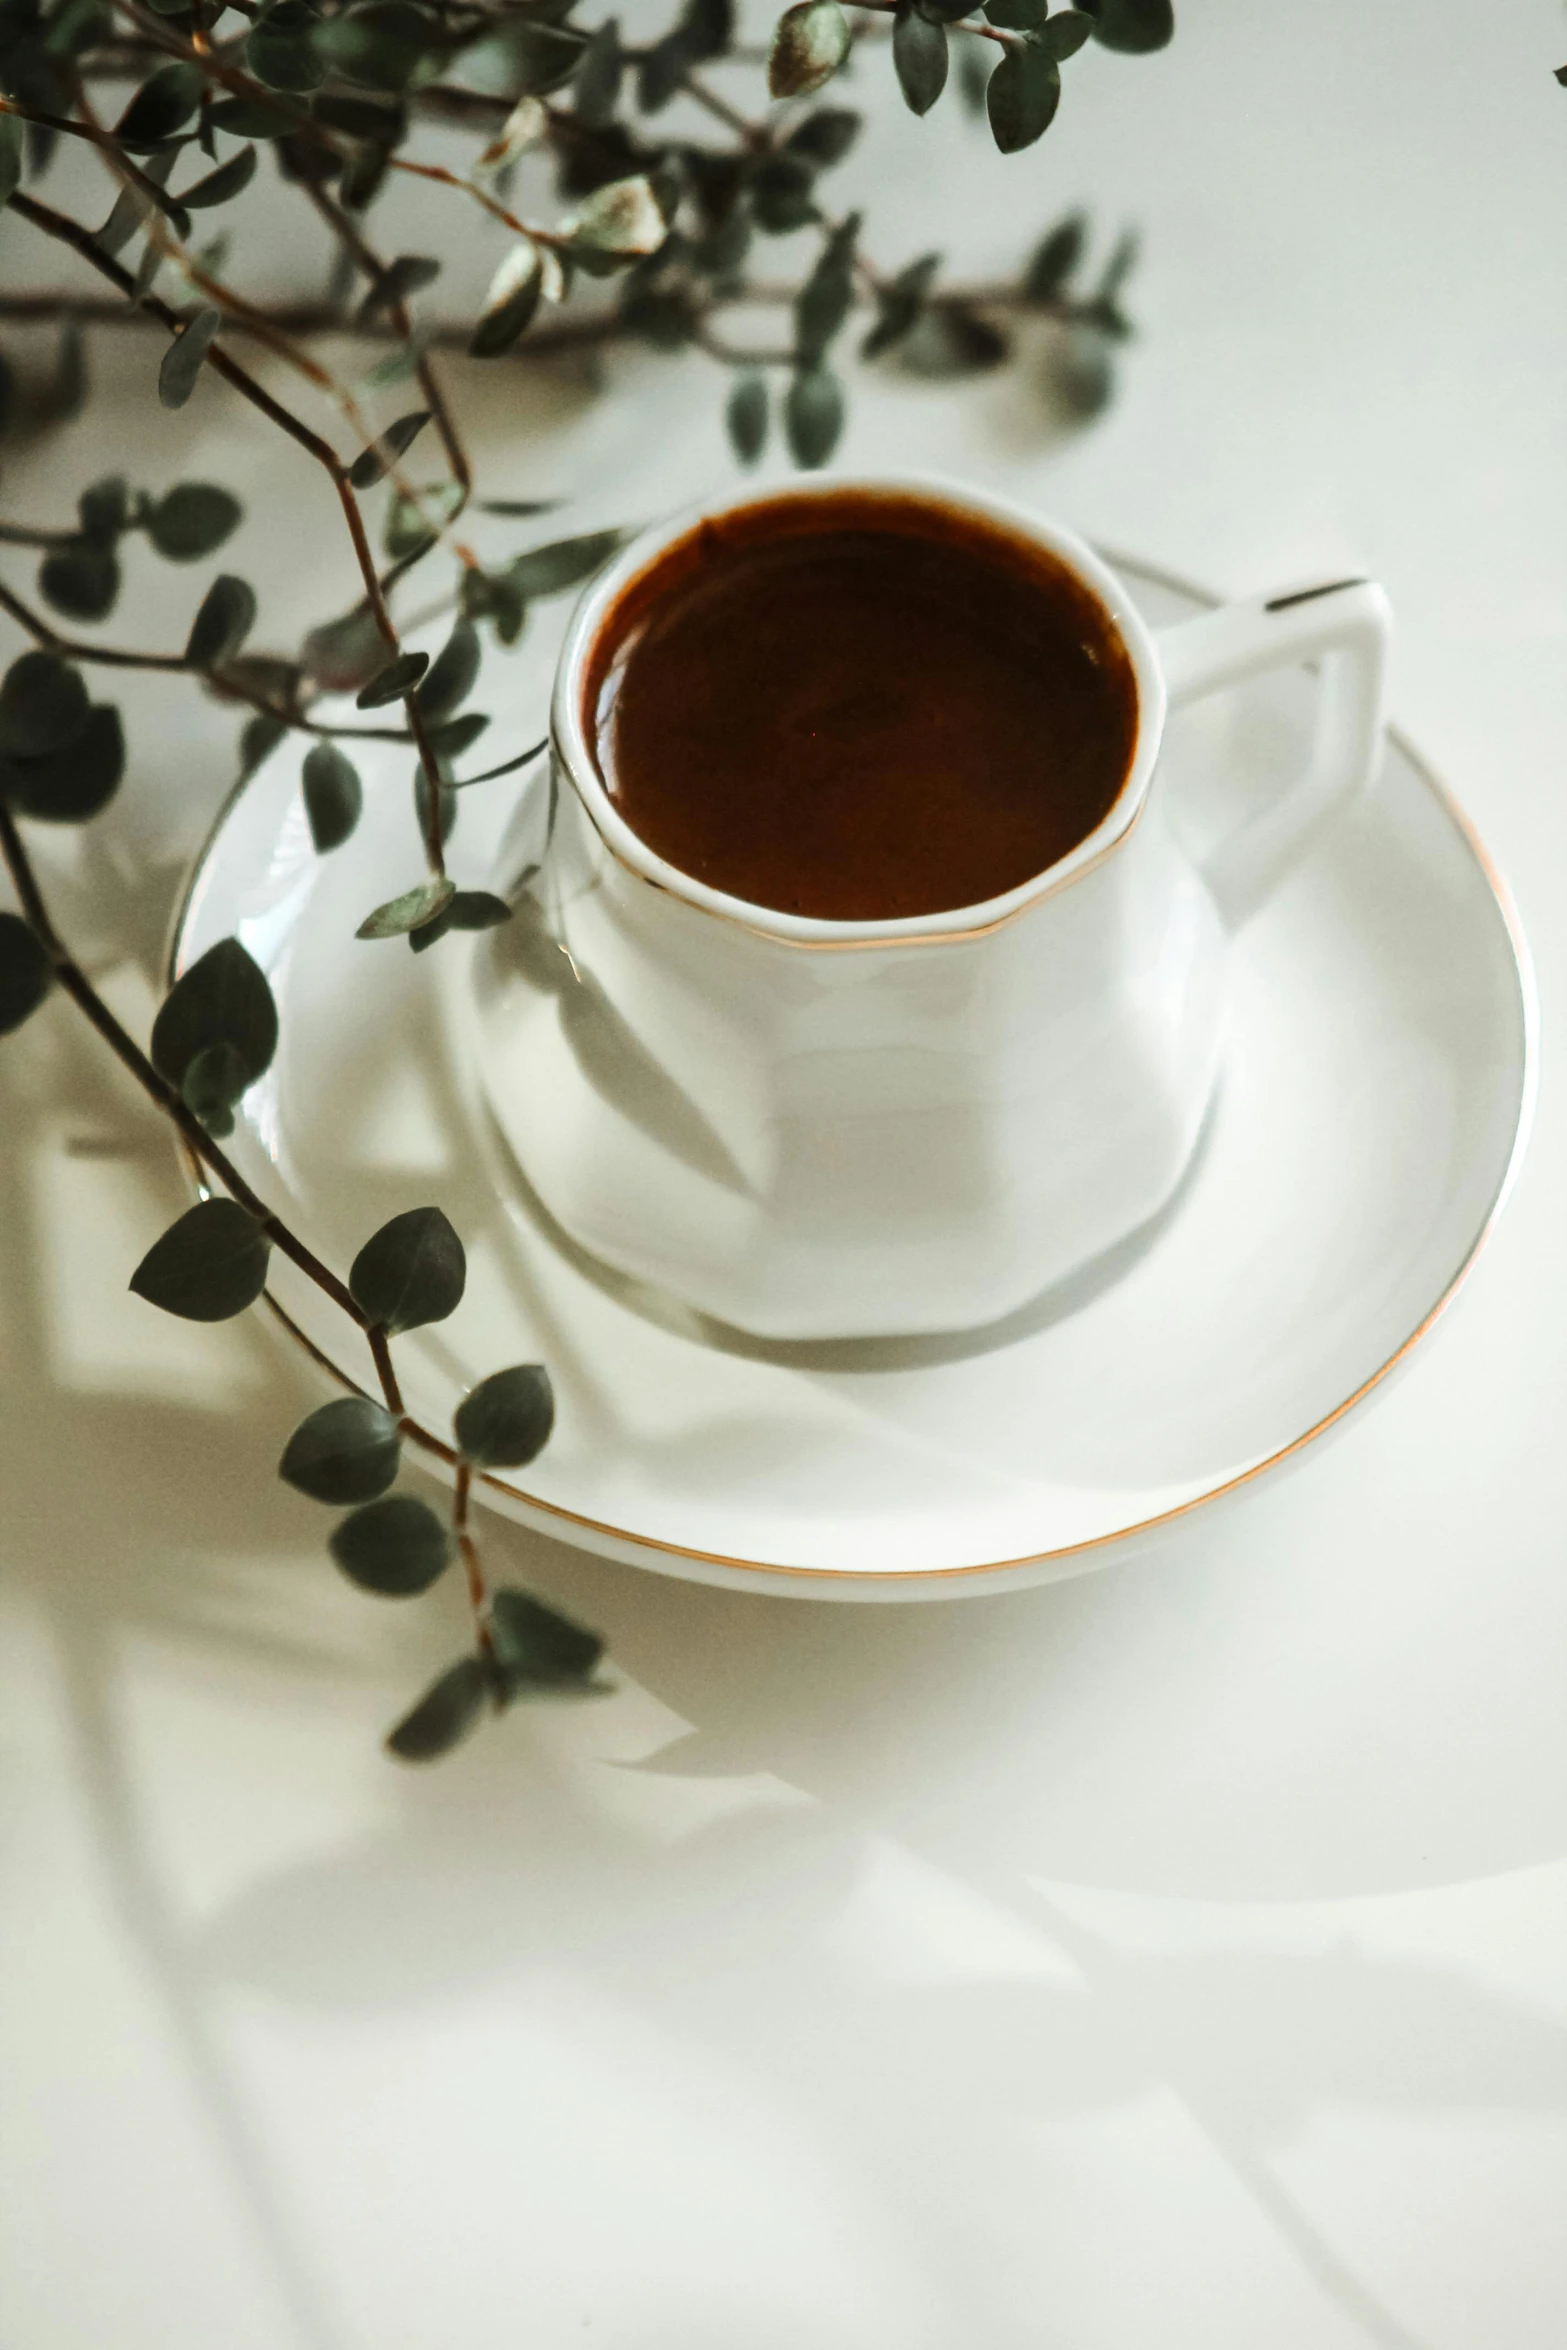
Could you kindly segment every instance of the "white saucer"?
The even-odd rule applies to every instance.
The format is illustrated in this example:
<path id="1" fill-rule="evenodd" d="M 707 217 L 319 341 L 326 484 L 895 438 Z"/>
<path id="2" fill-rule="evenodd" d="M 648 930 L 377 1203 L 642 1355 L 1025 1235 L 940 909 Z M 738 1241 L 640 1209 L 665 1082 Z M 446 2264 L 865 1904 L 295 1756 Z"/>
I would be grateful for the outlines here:
<path id="1" fill-rule="evenodd" d="M 720 1330 L 598 1268 L 549 1231 L 495 1135 L 468 1067 L 461 1010 L 469 940 L 450 935 L 426 955 L 353 937 L 364 912 L 419 878 L 405 750 L 367 744 L 365 816 L 353 840 L 324 860 L 313 853 L 299 792 L 299 744 L 287 743 L 227 806 L 197 871 L 175 946 L 176 968 L 235 933 L 268 972 L 283 1018 L 278 1060 L 247 1100 L 230 1147 L 246 1176 L 341 1270 L 380 1221 L 426 1200 L 444 1207 L 469 1246 L 469 1289 L 452 1320 L 396 1342 L 411 1411 L 443 1433 L 466 1386 L 488 1371 L 524 1359 L 548 1363 L 559 1399 L 556 1437 L 530 1470 L 490 1482 L 498 1506 L 549 1535 L 667 1572 L 751 1588 L 860 1599 L 945 1596 L 1080 1571 L 1299 1455 L 1384 1381 L 1450 1303 L 1500 1208 L 1523 1150 L 1534 1083 L 1534 998 L 1526 951 L 1503 885 L 1442 785 L 1395 734 L 1377 787 L 1235 943 L 1232 1023 L 1220 1095 L 1188 1180 L 1153 1228 L 1005 1325 L 961 1339 L 772 1346 Z M 1310 681 L 1297 673 L 1217 698 L 1172 721 L 1165 754 L 1194 847 L 1305 753 Z M 360 1339 L 330 1304 L 275 1256 L 274 1307 L 325 1370 L 350 1387 L 371 1377 Z M 464 795 L 450 862 L 461 887 L 482 885 L 525 783 L 511 777 Z M 1163 623 L 1209 600 L 1136 564 L 1117 564 L 1149 618 Z"/>

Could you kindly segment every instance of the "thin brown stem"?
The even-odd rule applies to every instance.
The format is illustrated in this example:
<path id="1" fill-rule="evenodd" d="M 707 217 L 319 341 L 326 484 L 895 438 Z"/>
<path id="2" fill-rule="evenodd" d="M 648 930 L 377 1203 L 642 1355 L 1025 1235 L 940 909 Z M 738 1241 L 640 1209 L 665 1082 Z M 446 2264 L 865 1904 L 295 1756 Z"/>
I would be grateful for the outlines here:
<path id="1" fill-rule="evenodd" d="M 491 1640 L 487 1618 L 488 1594 L 478 1549 L 469 1529 L 469 1505 L 472 1477 L 471 1465 L 460 1456 L 457 1461 L 453 1495 L 453 1525 L 458 1548 L 465 1571 L 469 1601 L 474 1615 L 481 1648 L 488 1649 Z"/>
<path id="2" fill-rule="evenodd" d="M 376 1372 L 388 1410 L 402 1421 L 405 1408 L 396 1372 L 392 1360 L 388 1335 L 384 1327 L 378 1323 L 364 1324 Z M 410 1425 L 407 1432 L 416 1433 Z"/>

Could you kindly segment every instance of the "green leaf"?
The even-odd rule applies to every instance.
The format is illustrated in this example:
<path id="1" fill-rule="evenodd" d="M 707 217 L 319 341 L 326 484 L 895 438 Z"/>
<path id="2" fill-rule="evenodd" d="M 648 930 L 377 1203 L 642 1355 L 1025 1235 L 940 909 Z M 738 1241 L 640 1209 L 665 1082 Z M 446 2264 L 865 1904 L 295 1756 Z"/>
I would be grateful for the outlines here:
<path id="1" fill-rule="evenodd" d="M 87 689 L 77 669 L 53 653 L 35 649 L 19 656 L 0 681 L 0 755 L 37 757 L 59 750 L 76 740 L 86 725 L 89 708 Z"/>
<path id="2" fill-rule="evenodd" d="M 1081 213 L 1074 213 L 1059 223 L 1044 237 L 1031 258 L 1024 276 L 1023 289 L 1025 300 L 1042 304 L 1054 301 L 1061 293 L 1081 261 L 1086 241 L 1086 223 Z"/>
<path id="3" fill-rule="evenodd" d="M 313 1410 L 293 1431 L 278 1466 L 281 1479 L 310 1498 L 337 1507 L 376 1499 L 394 1483 L 399 1468 L 401 1440 L 397 1420 L 380 1404 L 367 1396 L 340 1397 Z"/>
<path id="4" fill-rule="evenodd" d="M 407 0 L 373 0 L 371 5 L 351 9 L 320 24 L 315 35 L 316 48 L 328 64 L 348 79 L 371 88 L 398 93 L 414 79 L 427 58 L 435 61 L 448 46 L 439 21 Z"/>
<path id="5" fill-rule="evenodd" d="M 940 266 L 941 255 L 931 252 L 918 258 L 877 290 L 878 318 L 861 344 L 861 357 L 872 360 L 902 342 L 921 317 L 931 284 Z"/>
<path id="6" fill-rule="evenodd" d="M 669 234 L 663 211 L 649 179 L 640 175 L 614 181 L 594 191 L 582 204 L 573 223 L 573 244 L 595 252 L 618 256 L 645 256 L 660 250 Z"/>
<path id="7" fill-rule="evenodd" d="M 466 1460 L 480 1469 L 522 1467 L 537 1457 L 548 1441 L 554 1422 L 554 1400 L 549 1374 L 542 1365 L 520 1365 L 491 1374 L 472 1389 L 457 1408 L 454 1425 L 458 1448 Z"/>
<path id="8" fill-rule="evenodd" d="M 795 126 L 783 142 L 785 151 L 801 158 L 815 168 L 829 168 L 841 162 L 855 143 L 863 120 L 858 113 L 842 108 L 821 108 Z"/>
<path id="9" fill-rule="evenodd" d="M 680 32 L 694 62 L 701 63 L 724 55 L 734 39 L 735 15 L 733 0 L 686 0 L 680 19 Z"/>
<path id="10" fill-rule="evenodd" d="M 255 21 L 245 45 L 245 61 L 251 73 L 264 84 L 287 93 L 302 93 L 316 89 L 326 77 L 326 68 L 312 38 L 320 20 L 301 0 L 276 0 Z"/>
<path id="11" fill-rule="evenodd" d="M 421 291 L 440 276 L 442 265 L 439 260 L 419 255 L 399 255 L 377 274 L 360 303 L 358 317 L 361 322 L 368 322 L 385 311 L 405 302 L 410 295 Z"/>
<path id="12" fill-rule="evenodd" d="M 813 173 L 809 164 L 796 154 L 780 153 L 772 156 L 757 169 L 751 183 L 752 207 L 757 225 L 768 234 L 787 234 L 807 224 L 817 216 Z"/>
<path id="13" fill-rule="evenodd" d="M 213 208 L 230 201 L 248 186 L 258 166 L 255 146 L 247 145 L 227 161 L 180 193 L 178 201 L 189 210 Z"/>
<path id="14" fill-rule="evenodd" d="M 832 232 L 795 303 L 795 332 L 798 363 L 807 368 L 816 366 L 841 328 L 852 303 L 854 249 L 860 225 L 860 215 L 854 214 Z"/>
<path id="15" fill-rule="evenodd" d="M 196 482 L 175 485 L 149 511 L 145 520 L 149 538 L 158 553 L 171 561 L 196 561 L 215 551 L 231 534 L 242 518 L 242 506 L 228 491 L 216 485 Z"/>
<path id="16" fill-rule="evenodd" d="M 276 140 L 292 134 L 299 128 L 295 115 L 248 98 L 226 98 L 215 101 L 208 110 L 208 118 L 213 128 L 239 138 Z"/>
<path id="17" fill-rule="evenodd" d="M 507 902 L 491 893 L 482 891 L 458 891 L 435 920 L 409 934 L 409 946 L 415 954 L 424 953 L 451 930 L 473 932 L 500 926 L 511 918 L 513 910 Z"/>
<path id="18" fill-rule="evenodd" d="M 323 855 L 342 845 L 353 833 L 361 815 L 363 796 L 359 774 L 348 757 L 330 740 L 315 743 L 305 755 L 302 771 L 303 796 L 314 848 Z"/>
<path id="19" fill-rule="evenodd" d="M 195 616 L 185 650 L 186 663 L 195 670 L 210 671 L 221 667 L 238 653 L 255 621 L 257 606 L 254 591 L 246 581 L 234 575 L 219 575 L 210 585 Z"/>
<path id="20" fill-rule="evenodd" d="M 102 478 L 83 491 L 78 500 L 78 513 L 83 536 L 91 540 L 112 542 L 127 528 L 129 517 L 129 495 L 124 477 L 115 475 Z"/>
<path id="21" fill-rule="evenodd" d="M 53 971 L 49 956 L 28 925 L 16 914 L 0 911 L 0 1036 L 18 1029 L 44 999 L 52 985 Z"/>
<path id="22" fill-rule="evenodd" d="M 7 205 L 20 184 L 23 175 L 24 145 L 21 122 L 13 115 L 0 116 L 0 209 Z"/>
<path id="23" fill-rule="evenodd" d="M 1005 333 L 962 303 L 945 300 L 929 304 L 900 348 L 900 363 L 908 372 L 930 380 L 948 380 L 994 369 L 1010 355 L 1011 345 Z"/>
<path id="24" fill-rule="evenodd" d="M 457 709 L 472 690 L 480 665 L 480 643 L 477 631 L 466 619 L 456 622 L 447 642 L 417 689 L 415 698 L 422 717 L 437 723 Z"/>
<path id="25" fill-rule="evenodd" d="M 429 656 L 422 652 L 402 652 L 378 672 L 356 695 L 356 706 L 363 710 L 379 708 L 405 697 L 420 681 L 429 665 Z"/>
<path id="26" fill-rule="evenodd" d="M 441 915 L 456 894 L 455 885 L 445 876 L 433 876 L 413 889 L 377 907 L 358 927 L 355 936 L 363 940 L 379 940 L 417 931 Z"/>
<path id="27" fill-rule="evenodd" d="M 765 447 L 769 420 L 769 403 L 765 376 L 758 370 L 750 370 L 736 377 L 726 408 L 726 428 L 737 458 L 741 464 L 749 466 L 758 461 Z"/>
<path id="28" fill-rule="evenodd" d="M 1169 44 L 1175 29 L 1172 0 L 1095 0 L 1090 12 L 1094 19 L 1094 37 L 1107 48 L 1125 53 L 1151 53 Z"/>
<path id="29" fill-rule="evenodd" d="M 206 84 L 200 69 L 181 61 L 159 67 L 138 88 L 115 126 L 115 138 L 124 148 L 135 151 L 158 147 L 175 134 L 195 112 Z"/>
<path id="30" fill-rule="evenodd" d="M 167 409 L 178 410 L 189 400 L 208 350 L 222 322 L 222 313 L 214 307 L 207 307 L 196 313 L 166 350 L 159 370 L 158 391 L 161 404 Z"/>
<path id="31" fill-rule="evenodd" d="M 520 11 L 510 17 L 504 38 L 507 56 L 509 95 L 543 97 L 571 80 L 585 44 L 584 37 L 571 28 L 540 21 L 519 21 Z"/>
<path id="32" fill-rule="evenodd" d="M 1049 362 L 1051 388 L 1064 411 L 1077 422 L 1086 422 L 1103 411 L 1114 394 L 1114 339 L 1099 325 L 1084 321 L 1072 324 L 1051 351 Z"/>
<path id="33" fill-rule="evenodd" d="M 462 1742 L 476 1726 L 489 1693 L 488 1677 L 478 1657 L 463 1657 L 436 1680 L 387 1737 L 385 1743 L 391 1754 L 408 1763 L 436 1760 Z"/>
<path id="34" fill-rule="evenodd" d="M 369 605 L 362 603 L 341 617 L 318 626 L 307 633 L 300 652 L 308 674 L 322 690 L 340 692 L 356 689 L 378 674 L 385 662 L 385 641 Z"/>
<path id="35" fill-rule="evenodd" d="M 1038 32 L 1048 20 L 1048 0 L 987 0 L 983 12 L 990 23 L 1002 29 L 1033 33 Z"/>
<path id="36" fill-rule="evenodd" d="M 459 1236 L 439 1207 L 425 1206 L 403 1212 L 382 1226 L 359 1251 L 350 1269 L 349 1286 L 354 1299 L 369 1320 L 393 1334 L 446 1319 L 462 1300 L 466 1279 L 466 1258 Z"/>
<path id="37" fill-rule="evenodd" d="M 0 757 L 0 798 L 22 815 L 41 821 L 79 822 L 96 815 L 115 794 L 124 772 L 125 748 L 118 708 L 107 705 L 91 705 L 85 726 L 70 742 L 38 758 Z"/>
<path id="38" fill-rule="evenodd" d="M 246 1210 L 227 1198 L 210 1198 L 191 1208 L 157 1241 L 138 1266 L 130 1281 L 130 1290 L 171 1315 L 206 1323 L 233 1317 L 255 1301 L 265 1286 L 269 1249 L 260 1225 Z"/>
<path id="39" fill-rule="evenodd" d="M 42 560 L 38 577 L 39 591 L 50 605 L 73 619 L 86 622 L 100 621 L 112 610 L 120 587 L 120 567 L 113 547 L 84 537 L 50 550 Z"/>
<path id="40" fill-rule="evenodd" d="M 826 367 L 802 369 L 793 376 L 785 402 L 785 425 L 790 448 L 796 463 L 807 470 L 825 465 L 838 443 L 845 417 L 844 395 L 837 377 Z"/>
<path id="41" fill-rule="evenodd" d="M 1002 153 L 1019 152 L 1035 142 L 1048 127 L 1058 107 L 1061 89 L 1059 68 L 1054 59 L 1025 36 L 1007 50 L 987 85 L 987 111 L 994 142 Z"/>
<path id="42" fill-rule="evenodd" d="M 390 504 L 384 534 L 386 553 L 398 559 L 415 554 L 434 544 L 438 530 L 454 515 L 463 498 L 461 484 L 449 477 L 432 485 L 423 485 L 418 502 L 398 494 Z"/>
<path id="43" fill-rule="evenodd" d="M 480 739 L 490 724 L 489 715 L 478 712 L 468 712 L 460 716 L 440 722 L 430 729 L 430 741 L 445 774 L 446 763 L 454 759 Z M 453 783 L 482 780 L 478 778 L 457 779 L 447 776 L 446 780 Z"/>
<path id="44" fill-rule="evenodd" d="M 399 459 L 430 420 L 430 410 L 409 412 L 394 421 L 377 440 L 362 451 L 349 469 L 348 480 L 356 490 L 364 490 L 374 486 L 384 477 L 390 466 Z"/>
<path id="45" fill-rule="evenodd" d="M 895 15 L 893 42 L 893 64 L 907 106 L 918 116 L 922 116 L 935 105 L 945 86 L 949 64 L 946 28 L 921 14 L 914 0 L 901 0 Z"/>
<path id="46" fill-rule="evenodd" d="M 234 1050 L 251 1084 L 266 1071 L 275 1053 L 278 1036 L 278 1017 L 268 980 L 239 940 L 229 937 L 209 948 L 177 979 L 155 1018 L 151 1039 L 151 1057 L 159 1073 L 179 1087 L 196 1055 L 224 1043 Z"/>
<path id="47" fill-rule="evenodd" d="M 283 739 L 289 730 L 284 721 L 268 713 L 257 713 L 246 721 L 240 736 L 240 773 L 242 780 L 253 774 Z"/>
<path id="48" fill-rule="evenodd" d="M 802 0 L 802 4 L 789 8 L 778 21 L 769 59 L 768 92 L 774 99 L 804 96 L 825 84 L 841 66 L 852 44 L 848 22 L 837 0 Z"/>
<path id="49" fill-rule="evenodd" d="M 209 1133 L 220 1139 L 233 1132 L 235 1108 L 248 1086 L 248 1076 L 240 1056 L 231 1045 L 220 1043 L 208 1047 L 195 1055 L 186 1070 L 179 1090 L 186 1106 Z"/>
<path id="50" fill-rule="evenodd" d="M 501 355 L 516 343 L 536 313 L 542 295 L 543 275 L 539 251 L 529 240 L 519 240 L 502 260 L 490 284 L 485 303 L 468 344 L 469 355 L 481 358 Z"/>
<path id="51" fill-rule="evenodd" d="M 508 1585 L 494 1592 L 489 1620 L 490 1644 L 498 1677 L 506 1698 L 587 1684 L 605 1651 L 602 1639 L 526 1592 Z"/>
<path id="52" fill-rule="evenodd" d="M 580 121 L 598 129 L 612 121 L 618 103 L 623 67 L 617 20 L 611 18 L 599 25 L 589 40 L 574 74 L 573 91 L 575 112 Z"/>
<path id="53" fill-rule="evenodd" d="M 661 110 L 675 94 L 693 61 L 678 28 L 644 51 L 638 63 L 636 96 L 638 106 L 644 113 L 655 113 Z"/>
<path id="54" fill-rule="evenodd" d="M 607 529 L 545 544 L 514 559 L 506 575 L 514 591 L 526 600 L 564 592 L 591 577 L 623 542 L 625 533 L 618 529 Z"/>
<path id="55" fill-rule="evenodd" d="M 1076 54 L 1094 34 L 1095 26 L 1093 17 L 1079 10 L 1069 9 L 1050 17 L 1041 29 L 1038 36 L 1047 53 L 1060 63 Z"/>
<path id="56" fill-rule="evenodd" d="M 424 1501 L 409 1494 L 391 1494 L 363 1505 L 340 1522 L 329 1539 L 330 1554 L 345 1575 L 362 1588 L 384 1597 L 412 1597 L 432 1587 L 449 1562 L 452 1546 L 447 1528 Z"/>

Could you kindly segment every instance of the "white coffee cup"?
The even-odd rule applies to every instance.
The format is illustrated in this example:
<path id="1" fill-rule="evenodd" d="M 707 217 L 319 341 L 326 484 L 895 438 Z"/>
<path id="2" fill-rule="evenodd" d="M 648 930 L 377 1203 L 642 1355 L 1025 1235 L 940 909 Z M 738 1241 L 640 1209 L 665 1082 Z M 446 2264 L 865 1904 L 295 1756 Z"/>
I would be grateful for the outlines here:
<path id="1" fill-rule="evenodd" d="M 991 495 L 929 479 L 814 479 L 723 499 L 642 533 L 586 591 L 560 657 L 552 713 L 552 768 L 517 858 L 531 867 L 513 920 L 484 939 L 473 966 L 480 1067 L 491 1108 L 538 1200 L 572 1240 L 608 1264 L 747 1332 L 778 1339 L 875 1336 L 970 1329 L 1002 1318 L 1132 1233 L 1167 1202 L 1190 1158 L 1215 1081 L 1222 1034 L 1228 938 L 1305 854 L 1323 822 L 1369 781 L 1378 751 L 1389 614 L 1382 590 L 1362 581 L 1236 604 L 1156 633 L 1143 622 L 1110 569 L 1072 533 Z M 674 869 L 629 829 L 600 776 L 582 698 L 590 653 L 624 593 L 704 518 L 838 489 L 932 503 L 1013 533 L 1068 565 L 1101 603 L 1130 660 L 1138 700 L 1136 747 L 1123 788 L 1099 826 L 1053 866 L 986 903 L 914 918 L 828 922 L 747 903 Z M 1316 749 L 1301 780 L 1247 818 L 1200 869 L 1176 845 L 1158 761 L 1167 708 L 1267 669 L 1318 662 Z"/>

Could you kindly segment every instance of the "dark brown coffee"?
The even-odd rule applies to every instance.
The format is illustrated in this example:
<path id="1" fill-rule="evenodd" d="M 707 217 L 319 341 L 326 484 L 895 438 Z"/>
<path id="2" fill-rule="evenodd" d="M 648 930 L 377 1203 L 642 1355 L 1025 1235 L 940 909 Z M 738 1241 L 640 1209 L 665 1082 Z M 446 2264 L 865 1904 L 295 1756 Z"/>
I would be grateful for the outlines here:
<path id="1" fill-rule="evenodd" d="M 759 504 L 696 526 L 628 587 L 602 627 L 586 673 L 584 722 L 614 804 L 643 842 L 684 873 L 757 905 L 837 921 L 916 916 L 984 902 L 1046 871 L 1097 827 L 1125 785 L 1136 740 L 1138 700 L 1130 661 L 1104 606 L 1064 563 L 998 525 L 907 494 L 835 491 Z"/>

